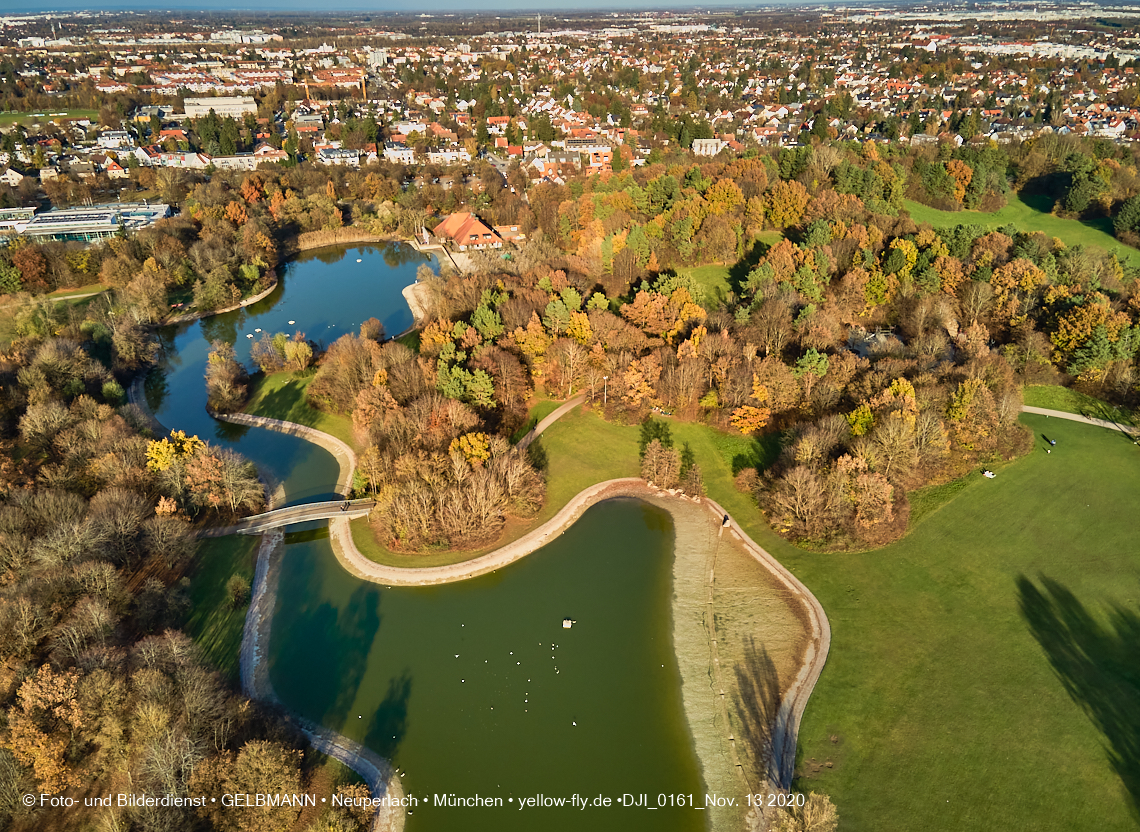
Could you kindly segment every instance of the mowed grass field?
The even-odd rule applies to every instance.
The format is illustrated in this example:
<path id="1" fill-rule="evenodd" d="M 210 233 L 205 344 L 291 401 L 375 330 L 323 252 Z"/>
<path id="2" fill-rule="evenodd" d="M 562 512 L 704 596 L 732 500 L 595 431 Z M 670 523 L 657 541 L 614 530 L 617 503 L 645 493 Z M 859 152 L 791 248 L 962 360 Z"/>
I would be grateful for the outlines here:
<path id="1" fill-rule="evenodd" d="M 299 376 L 289 372 L 268 375 L 258 374 L 253 377 L 251 393 L 244 412 L 253 415 L 298 423 L 329 434 L 355 448 L 351 418 L 318 410 L 310 406 L 306 398 L 306 390 L 314 375 Z"/>
<path id="2" fill-rule="evenodd" d="M 1024 390 L 1024 401 L 1026 405 L 1083 415 L 1089 417 L 1110 420 L 1129 425 L 1135 424 L 1133 415 L 1118 407 L 1073 389 L 1055 385 L 1029 385 Z"/>
<path id="3" fill-rule="evenodd" d="M 1037 438 L 1035 450 L 988 481 L 975 472 L 951 501 L 927 514 L 903 541 L 881 550 L 852 556 L 804 553 L 759 531 L 755 536 L 807 583 L 827 611 L 833 631 L 831 654 L 802 722 L 798 789 L 828 792 L 838 804 L 842 830 L 888 832 L 895 830 L 1135 830 L 1140 788 L 1140 525 L 1136 520 L 1136 496 L 1140 491 L 1140 449 L 1117 432 L 1053 418 L 1022 416 Z M 1058 442 L 1047 455 L 1042 433 Z"/>
<path id="4" fill-rule="evenodd" d="M 1018 193 L 1010 193 L 1006 206 L 995 212 L 963 211 L 958 212 L 942 211 L 908 200 L 903 205 L 916 223 L 926 222 L 936 228 L 966 224 L 976 225 L 992 230 L 1012 222 L 1020 231 L 1031 232 L 1038 231 L 1060 239 L 1068 246 L 1081 245 L 1115 253 L 1122 264 L 1140 268 L 1140 251 L 1123 244 L 1111 236 L 1111 222 L 1090 223 L 1058 217 L 1027 202 Z"/>
<path id="5" fill-rule="evenodd" d="M 185 630 L 201 648 L 207 661 L 230 679 L 236 681 L 239 677 L 239 656 L 243 627 L 248 606 L 244 604 L 236 609 L 231 608 L 226 591 L 226 583 L 235 574 L 245 577 L 252 585 L 257 554 L 261 538 L 257 536 L 233 535 L 223 538 L 206 539 L 199 542 L 193 565 L 188 574 L 190 581 L 190 610 L 185 623 Z"/>
<path id="6" fill-rule="evenodd" d="M 0 112 L 0 127 L 6 127 L 17 123 L 28 125 L 35 123 L 45 124 L 49 122 L 58 123 L 62 120 L 71 119 L 81 119 L 85 118 L 95 120 L 98 116 L 98 110 L 88 109 L 58 110 L 47 109 L 42 111 L 14 112 Z"/>
<path id="7" fill-rule="evenodd" d="M 767 464 L 779 450 L 774 439 L 754 440 L 668 419 L 677 446 L 688 441 L 702 467 L 709 496 L 721 503 L 756 540 L 796 573 L 819 598 L 831 621 L 833 640 L 828 664 L 807 708 L 801 732 L 797 789 L 830 793 L 839 808 L 842 830 L 885 832 L 923 830 L 1121 830 L 1137 828 L 1136 802 L 1140 791 L 1140 576 L 1140 525 L 1136 521 L 1135 495 L 1140 493 L 1140 449 L 1116 432 L 1063 420 L 1025 415 L 1022 422 L 1036 433 L 1035 450 L 986 479 L 977 471 L 964 479 L 914 495 L 916 521 L 906 539 L 885 549 L 857 554 L 816 554 L 798 549 L 774 535 L 750 497 L 735 490 L 730 477 L 744 464 Z M 635 471 L 637 426 L 606 425 L 594 414 L 578 410 L 545 433 L 552 508 L 589 483 Z M 1048 455 L 1042 433 L 1058 441 Z"/>

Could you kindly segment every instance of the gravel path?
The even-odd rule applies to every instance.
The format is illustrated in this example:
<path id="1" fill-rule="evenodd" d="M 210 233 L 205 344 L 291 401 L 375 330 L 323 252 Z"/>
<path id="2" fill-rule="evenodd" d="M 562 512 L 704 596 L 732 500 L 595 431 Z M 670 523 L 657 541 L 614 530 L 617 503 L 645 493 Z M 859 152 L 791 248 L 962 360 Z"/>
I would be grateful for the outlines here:
<path id="1" fill-rule="evenodd" d="M 1108 420 L 1091 417 L 1055 410 L 1036 407 L 1026 405 L 1022 407 L 1022 411 L 1027 413 L 1069 420 L 1119 431 L 1132 436 L 1140 436 L 1140 428 Z"/>
<path id="2" fill-rule="evenodd" d="M 543 419 L 516 444 L 520 450 L 526 450 L 532 442 L 556 421 L 584 401 L 586 394 L 581 392 L 579 395 L 570 399 Z"/>

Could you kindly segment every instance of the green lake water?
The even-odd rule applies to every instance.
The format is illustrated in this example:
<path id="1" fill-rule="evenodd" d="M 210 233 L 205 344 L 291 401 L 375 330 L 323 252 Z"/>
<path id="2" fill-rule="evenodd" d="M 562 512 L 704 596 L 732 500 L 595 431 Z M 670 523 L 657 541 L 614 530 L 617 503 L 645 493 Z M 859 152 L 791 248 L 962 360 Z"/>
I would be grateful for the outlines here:
<path id="1" fill-rule="evenodd" d="M 504 798 L 504 809 L 419 807 L 408 818 L 408 832 L 503 830 L 634 830 L 684 832 L 706 828 L 706 812 L 688 808 L 517 809 L 518 797 L 647 796 L 654 806 L 660 794 L 693 794 L 695 806 L 703 801 L 703 785 L 680 697 L 681 681 L 672 645 L 672 520 L 666 512 L 627 498 L 598 504 L 550 545 L 497 573 L 442 587 L 389 589 L 351 577 L 335 560 L 324 529 L 287 535 L 269 657 L 272 682 L 286 707 L 376 749 L 405 772 L 404 792 L 420 797 L 437 794 Z M 241 310 L 162 330 L 166 361 L 148 380 L 147 399 L 161 423 L 237 449 L 285 487 L 289 504 L 330 498 L 339 470 L 331 453 L 290 435 L 216 422 L 205 413 L 204 367 L 211 340 L 234 342 L 239 359 L 247 361 L 255 330 L 301 332 L 326 345 L 374 315 L 391 335 L 404 331 L 413 321 L 401 293 L 427 258 L 405 245 L 328 248 L 303 255 L 280 269 L 280 286 L 268 298 Z M 578 620 L 571 630 L 562 629 L 564 616 Z"/>
<path id="2" fill-rule="evenodd" d="M 272 681 L 280 699 L 289 708 L 376 749 L 406 773 L 403 789 L 412 796 L 451 794 L 503 798 L 504 808 L 450 808 L 420 805 L 408 819 L 408 832 L 542 830 L 704 830 L 704 810 L 663 808 L 520 809 L 508 800 L 541 794 L 551 797 L 649 795 L 654 806 L 660 793 L 693 793 L 695 805 L 703 805 L 703 786 L 680 698 L 681 681 L 673 650 L 671 612 L 673 526 L 669 513 L 630 498 L 597 504 L 559 538 L 523 560 L 490 575 L 441 587 L 389 589 L 353 578 L 335 560 L 325 534 L 300 533 L 285 552 L 269 655 Z M 570 630 L 562 628 L 565 616 L 577 621 Z"/>

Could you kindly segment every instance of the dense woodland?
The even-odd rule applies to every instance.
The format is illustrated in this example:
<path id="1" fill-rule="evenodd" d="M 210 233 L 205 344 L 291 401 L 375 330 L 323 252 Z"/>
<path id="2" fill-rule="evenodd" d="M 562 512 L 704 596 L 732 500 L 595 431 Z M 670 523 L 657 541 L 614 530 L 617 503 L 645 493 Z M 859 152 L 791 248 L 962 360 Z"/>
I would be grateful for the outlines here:
<path id="1" fill-rule="evenodd" d="M 1049 137 L 1012 155 L 998 148 L 941 147 L 898 155 L 881 145 L 813 146 L 697 164 L 679 157 L 642 168 L 532 187 L 521 212 L 532 239 L 513 261 L 476 254 L 474 272 L 447 279 L 424 276 L 434 295 L 434 317 L 421 331 L 416 382 L 479 413 L 482 429 L 508 437 L 523 424 L 530 390 L 537 386 L 562 398 L 587 389 L 595 400 L 607 376 L 611 418 L 637 422 L 652 409 L 750 435 L 780 432 L 782 455 L 766 472 L 739 471 L 739 485 L 752 491 L 776 528 L 794 539 L 822 546 L 878 545 L 905 532 L 909 490 L 958 477 L 976 465 L 1010 457 L 1025 449 L 1027 438 L 1017 422 L 1022 384 L 1070 379 L 1096 395 L 1134 405 L 1138 302 L 1135 279 L 1115 257 L 1014 228 L 918 227 L 901 208 L 904 194 L 949 207 L 1000 204 L 1019 179 L 1060 181 L 1078 157 L 1091 158 L 1102 148 Z M 1136 196 L 1135 168 L 1118 160 L 1100 159 L 1102 205 L 1127 206 Z M 732 291 L 712 298 L 686 267 L 712 261 L 734 265 Z M 315 382 L 312 401 L 342 413 L 356 410 L 345 398 L 334 404 Z M 1073 176 L 1057 201 L 1066 204 L 1081 181 Z M 783 233 L 776 243 L 754 241 L 772 227 Z M 387 541 L 409 545 L 402 532 L 387 530 Z M 385 483 L 401 495 L 409 483 Z M 372 409 L 356 426 L 366 431 Z"/>
<path id="2" fill-rule="evenodd" d="M 121 313 L 95 305 L 82 320 L 60 316 L 46 321 L 52 334 L 21 336 L 0 355 L 0 421 L 2 449 L 0 520 L 0 714 L 0 826 L 26 829 L 183 830 L 362 829 L 369 813 L 277 811 L 169 808 L 29 809 L 20 802 L 24 793 L 86 796 L 120 792 L 181 796 L 235 792 L 303 791 L 318 770 L 302 734 L 278 714 L 244 698 L 201 659 L 197 646 L 178 630 L 189 610 L 189 571 L 197 546 L 192 519 L 226 518 L 262 507 L 265 493 L 252 464 L 233 453 L 178 432 L 162 438 L 151 437 L 140 411 L 124 402 L 124 386 L 135 363 L 124 359 L 111 319 Z M 231 602 L 240 607 L 248 599 L 249 583 L 230 581 Z M 346 790 L 358 798 L 368 793 L 358 785 Z"/>

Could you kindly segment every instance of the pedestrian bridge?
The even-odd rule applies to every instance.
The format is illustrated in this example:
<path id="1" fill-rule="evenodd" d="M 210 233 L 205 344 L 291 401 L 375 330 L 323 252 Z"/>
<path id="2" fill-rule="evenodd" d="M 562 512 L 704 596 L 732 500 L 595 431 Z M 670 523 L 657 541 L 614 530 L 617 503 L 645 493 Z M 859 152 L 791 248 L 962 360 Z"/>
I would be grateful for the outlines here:
<path id="1" fill-rule="evenodd" d="M 328 519 L 339 517 L 354 518 L 367 516 L 376 504 L 371 498 L 351 500 L 341 500 L 295 505 L 244 518 L 233 525 L 203 529 L 198 532 L 198 537 L 219 537 L 234 534 L 258 534 L 272 529 L 305 522 Z"/>

